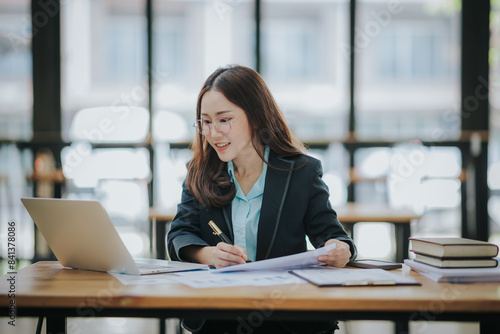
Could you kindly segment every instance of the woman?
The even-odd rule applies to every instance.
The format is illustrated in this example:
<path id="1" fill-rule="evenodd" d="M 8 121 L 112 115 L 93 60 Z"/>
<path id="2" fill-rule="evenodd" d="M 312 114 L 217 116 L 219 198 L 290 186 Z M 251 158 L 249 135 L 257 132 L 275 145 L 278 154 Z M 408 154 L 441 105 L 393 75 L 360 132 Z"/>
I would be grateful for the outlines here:
<path id="1" fill-rule="evenodd" d="M 188 172 L 183 188 L 182 199 L 168 235 L 168 248 L 170 257 L 174 260 L 198 262 L 219 268 L 227 266 L 293 254 L 306 251 L 306 234 L 315 248 L 335 243 L 336 247 L 326 255 L 318 257 L 318 261 L 334 267 L 342 267 L 355 257 L 356 251 L 354 244 L 340 224 L 330 204 L 328 189 L 322 180 L 322 168 L 319 161 L 304 154 L 305 148 L 291 133 L 267 86 L 257 72 L 242 66 L 230 66 L 216 70 L 206 81 L 198 97 L 195 126 L 199 133 L 193 145 L 194 156 L 188 165 Z M 336 323 L 289 323 L 269 321 L 252 333 L 331 333 L 336 328 Z M 235 332 L 235 322 L 207 321 L 192 322 L 184 321 L 185 326 L 196 333 L 231 333 Z M 222 242 L 213 232 L 208 223 L 212 219 L 231 240 L 234 245 Z"/>

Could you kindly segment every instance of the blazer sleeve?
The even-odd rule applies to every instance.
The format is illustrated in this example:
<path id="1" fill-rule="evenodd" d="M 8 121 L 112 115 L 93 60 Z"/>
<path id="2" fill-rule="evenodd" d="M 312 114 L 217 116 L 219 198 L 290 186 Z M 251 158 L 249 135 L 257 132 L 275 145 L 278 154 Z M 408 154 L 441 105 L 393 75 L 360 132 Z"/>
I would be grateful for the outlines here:
<path id="1" fill-rule="evenodd" d="M 173 220 L 168 234 L 167 243 L 168 251 L 169 255 L 172 260 L 182 261 L 183 260 L 180 256 L 180 250 L 184 247 L 193 245 L 208 246 L 208 243 L 201 237 L 200 218 L 200 210 L 202 206 L 198 201 L 188 190 L 185 181 L 182 187 L 183 190 L 180 204 L 178 204 L 177 213 Z"/>
<path id="2" fill-rule="evenodd" d="M 309 169 L 308 184 L 308 205 L 305 217 L 305 226 L 306 232 L 313 246 L 317 248 L 323 246 L 328 239 L 335 239 L 349 243 L 351 255 L 351 260 L 356 259 L 357 251 L 354 242 L 347 234 L 338 219 L 335 211 L 332 207 L 329 198 L 330 194 L 327 186 L 322 179 L 323 173 L 321 163 L 315 159 L 310 159 L 308 164 Z"/>

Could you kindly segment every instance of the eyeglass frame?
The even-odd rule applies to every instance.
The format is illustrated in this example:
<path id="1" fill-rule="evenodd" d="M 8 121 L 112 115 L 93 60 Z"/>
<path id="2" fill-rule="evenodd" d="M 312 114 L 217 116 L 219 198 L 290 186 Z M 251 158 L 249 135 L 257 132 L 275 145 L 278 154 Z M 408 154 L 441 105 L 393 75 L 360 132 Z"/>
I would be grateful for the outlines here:
<path id="1" fill-rule="evenodd" d="M 214 127 L 218 131 L 216 132 L 220 132 L 225 135 L 229 133 L 232 129 L 232 124 L 243 117 L 245 115 L 243 112 L 243 114 L 236 118 L 232 120 L 225 123 L 223 124 L 225 125 L 229 125 L 229 130 L 225 133 L 221 131 L 218 125 L 216 125 L 216 122 L 221 119 L 230 118 L 228 117 L 221 117 L 217 118 L 211 123 L 206 125 L 209 129 L 207 134 L 203 134 L 202 131 L 202 126 L 197 125 L 204 121 L 203 119 L 199 119 L 194 122 L 193 126 L 197 131 L 197 132 L 203 136 L 206 136 L 211 134 Z"/>

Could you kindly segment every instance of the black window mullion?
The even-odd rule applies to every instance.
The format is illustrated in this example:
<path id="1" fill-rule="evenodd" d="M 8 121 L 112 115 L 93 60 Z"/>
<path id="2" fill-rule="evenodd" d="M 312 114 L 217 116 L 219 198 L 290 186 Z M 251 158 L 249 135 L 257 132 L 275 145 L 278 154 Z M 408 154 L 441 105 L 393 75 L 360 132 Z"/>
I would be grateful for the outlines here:
<path id="1" fill-rule="evenodd" d="M 155 178 L 154 157 L 153 141 L 152 134 L 153 112 L 153 75 L 154 77 L 153 64 L 154 60 L 153 53 L 154 48 L 153 29 L 153 0 L 146 0 L 147 34 L 147 70 L 148 92 L 148 104 L 149 118 L 148 143 L 147 148 L 149 152 L 151 176 L 151 178 L 148 183 L 149 203 L 150 208 L 154 205 L 154 182 Z"/>
<path id="2" fill-rule="evenodd" d="M 349 107 L 348 130 L 349 141 L 355 138 L 355 67 L 355 36 L 356 14 L 356 0 L 350 0 L 350 5 L 349 9 L 350 13 L 349 32 L 350 55 L 349 74 L 349 98 L 350 102 Z M 348 149 L 349 159 L 349 171 L 353 170 L 355 165 L 354 156 L 356 150 L 354 146 L 350 146 Z M 348 186 L 348 201 L 351 202 L 355 201 L 355 184 L 351 181 Z"/>
<path id="3" fill-rule="evenodd" d="M 51 142 L 58 143 L 62 142 L 61 129 L 61 67 L 60 44 L 60 10 L 59 1 L 55 1 L 49 6 L 39 1 L 31 0 L 33 36 L 32 37 L 33 83 L 33 142 Z"/>
<path id="4" fill-rule="evenodd" d="M 254 14 L 255 24 L 255 70 L 260 73 L 261 69 L 261 0 L 255 0 L 255 10 Z"/>
<path id="5" fill-rule="evenodd" d="M 348 127 L 349 131 L 349 136 L 354 138 L 355 128 L 355 51 L 355 36 L 356 14 L 356 4 L 357 0 L 350 0 L 350 20 L 349 29 L 350 51 L 349 77 L 349 96 L 350 100 L 349 119 Z"/>
<path id="6" fill-rule="evenodd" d="M 490 30 L 489 26 L 490 6 L 490 1 L 462 0 L 462 42 L 461 83 L 461 108 L 462 130 L 466 138 L 470 138 L 470 149 L 465 151 L 467 156 L 463 156 L 467 173 L 467 180 L 466 197 L 462 199 L 462 204 L 466 209 L 467 214 L 462 216 L 462 231 L 467 233 L 464 237 L 488 241 L 489 233 L 488 199 L 487 170 L 489 115 L 489 98 L 488 94 L 489 76 L 489 46 Z"/>

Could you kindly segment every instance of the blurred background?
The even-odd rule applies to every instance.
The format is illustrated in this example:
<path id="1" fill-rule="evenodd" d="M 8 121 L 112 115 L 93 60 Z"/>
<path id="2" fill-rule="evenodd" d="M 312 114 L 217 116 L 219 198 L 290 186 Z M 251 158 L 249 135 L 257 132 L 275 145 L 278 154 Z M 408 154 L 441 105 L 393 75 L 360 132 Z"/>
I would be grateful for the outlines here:
<path id="1" fill-rule="evenodd" d="M 152 207 L 175 213 L 190 154 L 189 145 L 194 136 L 195 107 L 197 95 L 205 78 L 219 66 L 235 63 L 256 69 L 264 77 L 293 131 L 309 146 L 309 153 L 322 161 L 334 208 L 351 201 L 411 209 L 422 217 L 411 225 L 411 236 L 461 236 L 500 243 L 500 1 L 420 0 L 403 1 L 371 0 L 70 0 L 54 6 L 55 1 L 0 0 L 0 240 L 6 240 L 8 221 L 17 222 L 17 257 L 27 262 L 51 257 L 50 252 L 18 198 L 26 196 L 96 199 L 102 202 L 130 251 L 137 258 L 151 254 L 149 211 Z M 393 225 L 384 223 L 355 225 L 359 256 L 393 260 L 395 243 Z M 1 246 L 0 257 L 6 258 L 6 246 Z"/>

